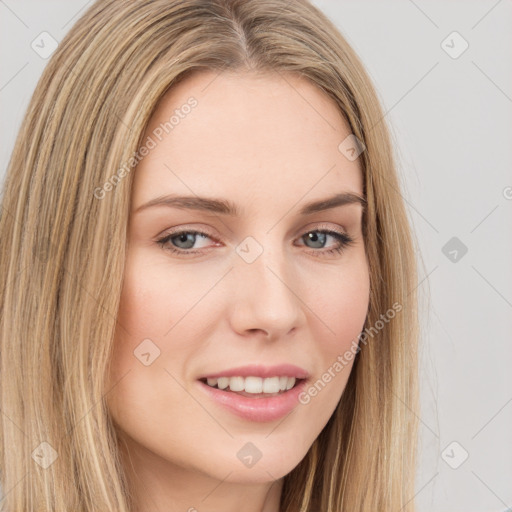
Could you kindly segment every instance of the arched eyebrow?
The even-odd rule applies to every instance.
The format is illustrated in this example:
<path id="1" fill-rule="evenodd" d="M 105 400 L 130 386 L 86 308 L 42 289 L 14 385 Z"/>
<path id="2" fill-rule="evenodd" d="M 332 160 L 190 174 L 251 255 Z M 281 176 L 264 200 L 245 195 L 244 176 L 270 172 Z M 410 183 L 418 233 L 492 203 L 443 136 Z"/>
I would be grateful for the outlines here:
<path id="1" fill-rule="evenodd" d="M 241 213 L 241 209 L 234 203 L 228 200 L 224 199 L 208 197 L 190 196 L 180 196 L 170 194 L 157 197 L 137 207 L 133 213 L 137 213 L 152 207 L 159 206 L 163 206 L 181 209 L 189 209 L 208 212 L 235 217 L 240 217 Z M 359 204 L 365 209 L 367 202 L 365 198 L 357 194 L 350 192 L 342 192 L 329 197 L 307 203 L 301 207 L 298 214 L 304 216 L 334 208 L 351 204 Z"/>

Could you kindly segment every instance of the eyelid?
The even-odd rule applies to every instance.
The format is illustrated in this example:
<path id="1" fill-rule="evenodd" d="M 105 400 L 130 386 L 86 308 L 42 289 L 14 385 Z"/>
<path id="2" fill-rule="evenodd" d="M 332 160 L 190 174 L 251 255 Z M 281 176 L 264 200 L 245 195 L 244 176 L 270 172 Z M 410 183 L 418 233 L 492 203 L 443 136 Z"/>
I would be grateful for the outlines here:
<path id="1" fill-rule="evenodd" d="M 337 226 L 332 226 L 333 223 L 319 222 L 313 222 L 303 227 L 299 230 L 299 234 L 301 233 L 303 234 L 311 231 L 315 231 L 319 230 L 320 231 L 325 230 L 330 231 L 334 231 L 340 234 L 348 235 L 348 230 L 343 226 L 335 225 Z"/>
<path id="2" fill-rule="evenodd" d="M 325 222 L 312 222 L 298 230 L 294 238 L 300 237 L 309 232 L 314 231 L 320 231 L 324 230 L 329 231 L 333 231 L 341 235 L 349 236 L 348 230 L 341 226 L 334 227 Z M 196 232 L 203 233 L 217 242 L 221 242 L 220 237 L 217 237 L 209 228 L 199 227 L 193 224 L 189 225 L 185 224 L 174 228 L 156 237 L 157 239 L 184 232 Z"/>
<path id="3" fill-rule="evenodd" d="M 192 232 L 203 233 L 217 242 L 222 241 L 216 235 L 211 232 L 213 231 L 207 228 L 199 227 L 192 225 L 187 225 L 185 224 L 178 227 L 172 228 L 168 231 L 166 231 L 162 234 L 156 237 L 157 240 L 166 237 L 179 234 L 183 232 Z"/>

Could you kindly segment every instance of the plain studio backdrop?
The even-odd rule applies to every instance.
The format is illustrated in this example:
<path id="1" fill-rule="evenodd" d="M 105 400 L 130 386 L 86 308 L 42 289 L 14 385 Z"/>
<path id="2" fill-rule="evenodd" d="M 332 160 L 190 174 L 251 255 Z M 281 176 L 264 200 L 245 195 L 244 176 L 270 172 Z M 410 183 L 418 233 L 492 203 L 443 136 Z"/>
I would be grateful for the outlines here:
<path id="1" fill-rule="evenodd" d="M 512 59 L 512 2 L 508 0 L 454 1 L 449 2 L 418 0 L 374 1 L 316 0 L 312 2 L 323 10 L 334 22 L 361 57 L 378 90 L 395 143 L 404 196 L 422 254 L 418 284 L 422 301 L 421 380 L 421 410 L 413 411 L 420 419 L 420 447 L 416 494 L 419 512 L 500 512 L 512 506 L 512 342 Z M 91 2 L 83 0 L 0 0 L 0 170 L 2 182 L 21 120 L 53 45 L 58 43 Z"/>

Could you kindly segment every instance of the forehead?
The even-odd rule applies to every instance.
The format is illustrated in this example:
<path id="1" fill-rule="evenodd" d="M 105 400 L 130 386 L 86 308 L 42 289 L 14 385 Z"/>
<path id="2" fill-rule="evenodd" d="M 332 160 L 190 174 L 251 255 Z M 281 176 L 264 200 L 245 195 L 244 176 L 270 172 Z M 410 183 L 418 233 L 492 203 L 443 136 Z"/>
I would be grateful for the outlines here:
<path id="1" fill-rule="evenodd" d="M 220 73 L 209 71 L 202 71 L 189 76 L 171 88 L 157 105 L 146 130 L 144 140 L 151 137 L 156 144 L 136 167 L 132 204 L 137 205 L 164 193 L 177 193 L 222 196 L 247 205 L 251 202 L 273 204 L 298 200 L 305 195 L 309 199 L 343 191 L 362 194 L 362 175 L 359 160 L 350 161 L 339 151 L 338 146 L 351 132 L 336 103 L 327 94 L 305 79 L 291 74 Z"/>

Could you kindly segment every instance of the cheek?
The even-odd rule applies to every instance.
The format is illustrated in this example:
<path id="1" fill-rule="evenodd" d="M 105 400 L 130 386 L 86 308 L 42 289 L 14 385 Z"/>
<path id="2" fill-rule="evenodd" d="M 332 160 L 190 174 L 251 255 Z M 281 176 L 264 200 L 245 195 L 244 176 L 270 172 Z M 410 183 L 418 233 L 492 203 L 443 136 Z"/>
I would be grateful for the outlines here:
<path id="1" fill-rule="evenodd" d="M 318 276 L 318 286 L 308 292 L 307 301 L 313 311 L 308 321 L 315 341 L 315 347 L 311 359 L 316 359 L 317 372 L 299 398 L 301 404 L 307 412 L 315 432 L 319 433 L 335 409 L 344 390 L 351 372 L 357 352 L 359 336 L 363 329 L 368 309 L 370 291 L 369 272 L 364 253 L 360 252 L 344 266 L 340 265 L 336 270 L 329 275 Z"/>
<path id="2" fill-rule="evenodd" d="M 132 390 L 134 398 L 144 395 L 143 388 L 145 382 L 155 378 L 155 372 L 145 372 L 154 365 L 145 367 L 137 355 L 148 353 L 155 366 L 168 368 L 172 371 L 181 370 L 201 346 L 201 341 L 205 336 L 206 322 L 202 320 L 212 315 L 211 301 L 205 296 L 219 277 L 215 274 L 203 272 L 180 271 L 158 263 L 148 262 L 148 257 L 134 247 L 127 257 L 123 286 L 117 319 L 109 385 L 115 385 L 128 371 L 130 380 L 137 379 L 140 384 Z M 172 340 L 172 355 L 169 350 L 169 345 Z M 168 386 L 168 382 L 163 382 L 162 387 Z M 170 377 L 164 372 L 164 380 Z M 157 383 L 152 382 L 153 390 Z"/>
<path id="3" fill-rule="evenodd" d="M 357 258 L 333 272 L 328 277 L 324 276 L 321 281 L 321 286 L 316 287 L 309 293 L 308 300 L 317 316 L 315 324 L 325 334 L 318 337 L 323 340 L 322 349 L 323 355 L 330 357 L 334 354 L 348 349 L 363 329 L 368 309 L 370 289 L 368 267 L 364 258 Z"/>
<path id="4" fill-rule="evenodd" d="M 124 337 L 128 336 L 132 339 L 141 341 L 146 338 L 155 338 L 162 342 L 169 337 L 176 338 L 176 333 L 186 326 L 191 327 L 191 319 L 196 315 L 196 311 L 208 305 L 208 301 L 201 301 L 219 278 L 211 269 L 202 272 L 194 271 L 185 268 L 173 267 L 160 260 L 156 263 L 148 261 L 148 257 L 144 255 L 142 250 L 133 249 L 127 261 L 124 283 L 118 316 L 118 322 L 123 329 L 119 329 Z M 193 322 L 193 326 L 198 327 L 197 322 Z"/>

